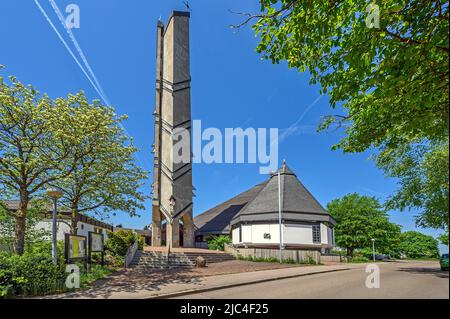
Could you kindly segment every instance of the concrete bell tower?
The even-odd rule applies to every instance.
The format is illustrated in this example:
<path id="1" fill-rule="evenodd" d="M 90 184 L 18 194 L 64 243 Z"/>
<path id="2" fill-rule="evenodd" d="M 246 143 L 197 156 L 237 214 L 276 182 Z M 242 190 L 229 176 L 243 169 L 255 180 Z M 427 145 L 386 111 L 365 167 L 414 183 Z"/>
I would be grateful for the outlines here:
<path id="1" fill-rule="evenodd" d="M 152 205 L 152 246 L 161 246 L 163 240 L 162 235 L 163 223 L 165 220 L 165 242 L 168 247 L 179 247 L 181 240 L 184 247 L 194 247 L 193 206 L 192 165 L 191 129 L 190 76 L 189 12 L 174 11 L 168 21 L 166 26 L 159 20 L 157 27 L 156 89 L 155 129 L 153 198 Z M 183 226 L 183 235 L 180 239 L 180 226 L 181 222 Z M 184 153 L 180 162 L 180 151 Z M 185 146 L 180 150 L 180 143 Z"/>

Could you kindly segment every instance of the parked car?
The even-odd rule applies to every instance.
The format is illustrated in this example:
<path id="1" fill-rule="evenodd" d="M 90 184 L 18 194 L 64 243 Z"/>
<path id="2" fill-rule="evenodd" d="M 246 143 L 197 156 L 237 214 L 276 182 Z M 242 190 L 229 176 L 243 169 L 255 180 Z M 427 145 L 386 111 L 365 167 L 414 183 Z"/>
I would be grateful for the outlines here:
<path id="1" fill-rule="evenodd" d="M 441 270 L 447 270 L 448 272 L 449 268 L 449 254 L 443 254 L 440 258 L 440 264 Z"/>
<path id="2" fill-rule="evenodd" d="M 389 255 L 381 254 L 375 254 L 375 260 L 383 261 L 387 261 L 390 260 L 390 256 Z"/>

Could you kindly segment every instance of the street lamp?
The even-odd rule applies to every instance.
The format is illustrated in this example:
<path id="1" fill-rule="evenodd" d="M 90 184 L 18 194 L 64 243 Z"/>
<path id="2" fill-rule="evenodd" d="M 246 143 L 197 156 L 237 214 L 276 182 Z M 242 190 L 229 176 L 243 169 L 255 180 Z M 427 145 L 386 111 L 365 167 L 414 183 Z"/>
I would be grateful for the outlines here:
<path id="1" fill-rule="evenodd" d="M 52 199 L 53 201 L 53 205 L 52 226 L 52 259 L 54 264 L 57 264 L 57 228 L 56 224 L 57 206 L 57 202 L 58 198 L 62 197 L 63 193 L 60 189 L 56 188 L 51 188 L 46 191 L 48 197 Z"/>
<path id="2" fill-rule="evenodd" d="M 282 172 L 278 171 L 278 201 L 279 229 L 280 242 L 279 245 L 279 262 L 282 263 L 282 255 L 283 243 L 282 224 L 282 212 L 281 193 L 281 173 Z"/>
<path id="3" fill-rule="evenodd" d="M 375 239 L 373 238 L 371 239 L 372 243 L 373 258 L 373 261 L 375 261 Z"/>

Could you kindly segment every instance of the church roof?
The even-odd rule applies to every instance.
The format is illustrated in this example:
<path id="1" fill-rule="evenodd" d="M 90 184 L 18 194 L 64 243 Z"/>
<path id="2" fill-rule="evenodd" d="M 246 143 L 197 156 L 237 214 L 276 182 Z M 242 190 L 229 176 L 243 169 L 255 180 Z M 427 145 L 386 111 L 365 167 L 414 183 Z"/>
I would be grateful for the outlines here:
<path id="1" fill-rule="evenodd" d="M 293 171 L 284 162 L 282 166 L 277 172 L 273 173 L 269 179 L 209 210 L 201 214 L 194 217 L 194 223 L 197 228 L 197 235 L 214 234 L 228 234 L 230 230 L 230 226 L 240 222 L 265 221 L 278 221 L 278 173 L 280 173 L 282 206 L 282 216 L 284 221 L 300 221 L 315 222 L 319 221 L 328 222 L 335 225 L 335 221 L 299 180 Z"/>
<path id="2" fill-rule="evenodd" d="M 278 185 L 278 175 L 280 175 L 281 203 L 282 218 L 286 221 L 302 221 L 315 222 L 320 221 L 335 224 L 335 222 L 329 214 L 306 188 L 299 180 L 293 171 L 284 162 L 282 166 L 277 172 L 273 173 L 269 179 L 254 198 L 245 205 L 239 213 L 235 215 L 231 221 L 231 225 L 241 222 L 266 221 L 278 221 L 279 202 L 278 198 L 279 194 Z"/>
<path id="3" fill-rule="evenodd" d="M 194 217 L 194 223 L 197 228 L 196 235 L 217 234 L 228 234 L 230 230 L 230 221 L 249 201 L 253 199 L 260 190 L 267 182 L 267 180 L 242 193 L 212 208 L 201 214 Z"/>

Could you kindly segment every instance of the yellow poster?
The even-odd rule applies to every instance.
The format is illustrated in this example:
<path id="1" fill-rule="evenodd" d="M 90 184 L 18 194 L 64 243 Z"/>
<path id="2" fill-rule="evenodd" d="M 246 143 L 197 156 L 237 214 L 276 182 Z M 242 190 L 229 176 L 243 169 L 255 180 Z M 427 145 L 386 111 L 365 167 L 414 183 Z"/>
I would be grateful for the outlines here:
<path id="1" fill-rule="evenodd" d="M 74 236 L 70 236 L 70 246 L 69 257 L 72 258 L 83 258 L 86 256 L 85 253 L 85 243 L 86 239 L 84 237 Z"/>

